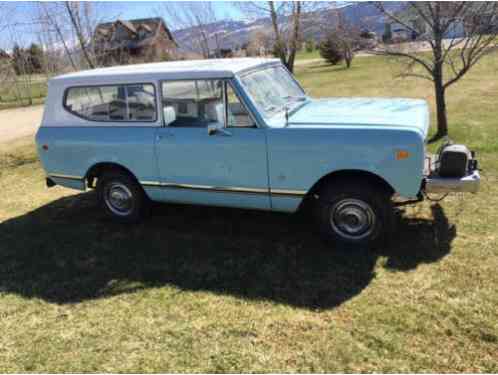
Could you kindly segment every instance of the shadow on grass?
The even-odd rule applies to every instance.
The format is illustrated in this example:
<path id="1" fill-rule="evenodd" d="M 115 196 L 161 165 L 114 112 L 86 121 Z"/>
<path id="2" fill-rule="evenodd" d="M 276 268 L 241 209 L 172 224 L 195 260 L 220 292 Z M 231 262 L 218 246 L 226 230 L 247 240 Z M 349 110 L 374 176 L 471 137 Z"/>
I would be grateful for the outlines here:
<path id="1" fill-rule="evenodd" d="M 375 276 L 374 267 L 379 256 L 387 257 L 386 267 L 393 270 L 405 271 L 415 268 L 418 264 L 437 261 L 449 253 L 455 230 L 450 227 L 442 209 L 439 205 L 432 206 L 434 221 L 429 220 L 401 218 L 397 236 L 389 249 L 373 252 L 335 251 L 323 243 L 313 231 L 308 219 L 303 216 L 220 208 L 172 205 L 156 205 L 152 217 L 138 225 L 124 226 L 112 223 L 101 214 L 93 192 L 59 199 L 24 215 L 0 223 L 0 291 L 61 304 L 78 302 L 167 285 L 190 291 L 202 290 L 250 299 L 267 300 L 313 309 L 333 308 L 362 292 Z"/>

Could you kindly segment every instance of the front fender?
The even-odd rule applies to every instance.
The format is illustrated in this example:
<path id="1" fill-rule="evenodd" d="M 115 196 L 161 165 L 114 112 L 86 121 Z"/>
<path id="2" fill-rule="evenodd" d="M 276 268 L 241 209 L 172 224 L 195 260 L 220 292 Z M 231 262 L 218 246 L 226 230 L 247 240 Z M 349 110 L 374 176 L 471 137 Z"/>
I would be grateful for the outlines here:
<path id="1" fill-rule="evenodd" d="M 416 130 L 407 129 L 364 127 L 348 127 L 308 128 L 285 128 L 268 130 L 268 152 L 270 185 L 272 190 L 289 190 L 308 192 L 323 177 L 342 170 L 351 170 L 362 171 L 373 174 L 387 182 L 395 192 L 404 197 L 412 198 L 418 194 L 423 176 L 424 152 L 423 136 Z M 298 207 L 302 199 L 281 198 L 282 208 L 277 198 L 272 197 L 272 205 L 277 209 L 292 210 Z M 408 152 L 408 157 L 401 159 L 396 157 L 398 151 Z"/>

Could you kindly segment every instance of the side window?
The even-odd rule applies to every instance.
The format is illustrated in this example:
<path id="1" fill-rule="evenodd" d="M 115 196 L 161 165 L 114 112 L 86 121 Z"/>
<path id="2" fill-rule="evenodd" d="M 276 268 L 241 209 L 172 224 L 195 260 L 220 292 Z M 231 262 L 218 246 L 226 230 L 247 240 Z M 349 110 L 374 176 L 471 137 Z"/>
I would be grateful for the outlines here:
<path id="1" fill-rule="evenodd" d="M 224 124 L 223 80 L 185 80 L 183 81 L 166 81 L 162 83 L 162 101 L 165 125 L 179 127 L 206 127 L 210 124 L 218 123 Z"/>
<path id="2" fill-rule="evenodd" d="M 246 108 L 241 102 L 230 84 L 227 84 L 227 92 L 228 114 L 228 127 L 254 127 L 256 126 L 254 122 Z"/>
<path id="3" fill-rule="evenodd" d="M 67 90 L 64 102 L 64 107 L 70 112 L 80 117 L 93 121 L 99 121 L 103 122 L 110 121 L 114 122 L 125 121 L 144 121 L 148 122 L 156 120 L 155 92 L 153 84 L 135 84 L 131 85 L 98 86 L 82 87 L 74 87 Z"/>

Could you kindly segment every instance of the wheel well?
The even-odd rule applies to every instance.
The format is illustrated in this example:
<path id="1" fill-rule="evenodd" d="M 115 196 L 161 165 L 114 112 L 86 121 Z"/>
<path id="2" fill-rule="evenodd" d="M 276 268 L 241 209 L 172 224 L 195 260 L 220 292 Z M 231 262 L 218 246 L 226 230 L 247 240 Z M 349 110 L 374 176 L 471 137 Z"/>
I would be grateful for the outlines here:
<path id="1" fill-rule="evenodd" d="M 379 187 L 384 189 L 391 195 L 395 193 L 394 189 L 386 180 L 379 176 L 373 173 L 367 171 L 359 170 L 342 170 L 340 171 L 336 171 L 326 175 L 319 179 L 312 187 L 309 191 L 307 195 L 312 197 L 314 195 L 318 193 L 321 188 L 327 184 L 331 183 L 335 180 L 353 179 L 362 180 L 367 180 Z"/>
<path id="2" fill-rule="evenodd" d="M 85 178 L 88 182 L 88 187 L 95 187 L 95 179 L 97 179 L 105 172 L 114 171 L 121 172 L 127 174 L 137 181 L 138 181 L 133 173 L 125 167 L 119 164 L 110 162 L 101 162 L 103 163 L 98 163 L 94 165 L 90 168 L 86 174 Z"/>

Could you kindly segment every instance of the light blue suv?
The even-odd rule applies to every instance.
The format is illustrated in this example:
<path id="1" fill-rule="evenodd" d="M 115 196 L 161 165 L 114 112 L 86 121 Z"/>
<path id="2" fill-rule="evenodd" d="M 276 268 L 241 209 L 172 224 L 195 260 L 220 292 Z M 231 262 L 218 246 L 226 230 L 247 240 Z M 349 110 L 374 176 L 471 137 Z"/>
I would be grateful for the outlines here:
<path id="1" fill-rule="evenodd" d="M 293 212 L 306 205 L 312 209 L 317 220 L 317 227 L 325 237 L 343 244 L 370 245 L 384 239 L 392 227 L 392 205 L 421 201 L 425 193 L 477 192 L 480 179 L 474 155 L 462 145 L 448 145 L 435 157 L 426 156 L 425 145 L 429 124 L 428 104 L 423 100 L 401 99 L 347 98 L 312 99 L 277 59 L 233 59 L 183 61 L 105 68 L 68 74 L 51 79 L 42 124 L 36 136 L 39 155 L 47 174 L 47 186 L 59 185 L 80 190 L 96 188 L 104 210 L 112 217 L 123 222 L 135 222 L 145 213 L 149 200 Z"/>

